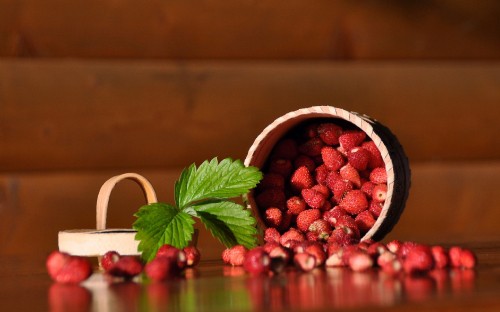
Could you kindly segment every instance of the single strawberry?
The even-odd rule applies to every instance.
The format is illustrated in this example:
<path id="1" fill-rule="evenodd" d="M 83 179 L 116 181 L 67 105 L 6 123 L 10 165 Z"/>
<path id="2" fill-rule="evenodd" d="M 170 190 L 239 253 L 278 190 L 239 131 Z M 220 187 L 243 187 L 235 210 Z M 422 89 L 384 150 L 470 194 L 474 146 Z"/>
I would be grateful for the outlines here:
<path id="1" fill-rule="evenodd" d="M 428 246 L 422 245 L 418 245 L 411 248 L 404 259 L 403 264 L 404 271 L 407 273 L 417 273 L 430 271 L 434 266 L 434 261 L 431 250 Z"/>
<path id="2" fill-rule="evenodd" d="M 275 159 L 270 162 L 268 171 L 271 173 L 274 173 L 282 175 L 284 177 L 289 177 L 293 170 L 293 166 L 291 161 L 288 159 L 283 159 L 279 158 L 281 159 Z"/>
<path id="3" fill-rule="evenodd" d="M 336 206 L 331 209 L 323 214 L 322 218 L 326 221 L 333 227 L 335 227 L 339 218 L 342 216 L 348 215 L 347 214 L 347 212 L 345 210 L 338 206 Z"/>
<path id="4" fill-rule="evenodd" d="M 279 232 L 276 228 L 266 228 L 266 230 L 264 232 L 264 240 L 266 243 L 270 243 L 272 242 L 280 244 L 279 243 L 279 241 L 281 236 Z"/>
<path id="5" fill-rule="evenodd" d="M 455 268 L 460 268 L 471 269 L 475 267 L 477 263 L 477 259 L 475 255 L 471 250 L 463 248 L 456 246 L 452 246 L 449 250 L 449 254 L 450 262 L 451 266 Z"/>
<path id="6" fill-rule="evenodd" d="M 309 228 L 310 225 L 316 220 L 320 219 L 321 215 L 321 211 L 318 209 L 307 209 L 302 212 L 298 215 L 296 220 L 297 228 L 303 232 L 306 232 Z"/>
<path id="7" fill-rule="evenodd" d="M 316 266 L 321 266 L 325 261 L 327 257 L 324 249 L 322 244 L 317 242 L 311 241 L 305 241 L 303 242 L 298 244 L 294 247 L 293 252 L 296 254 L 305 253 L 309 254 L 315 258 Z"/>
<path id="8" fill-rule="evenodd" d="M 355 147 L 360 145 L 365 139 L 366 137 L 366 133 L 362 131 L 358 130 L 346 130 L 348 131 L 344 131 L 341 136 L 340 134 L 339 141 L 340 145 L 344 150 L 348 151 Z"/>
<path id="9" fill-rule="evenodd" d="M 380 203 L 385 202 L 387 195 L 387 185 L 385 184 L 376 184 L 372 191 L 372 198 L 374 202 L 378 202 Z"/>
<path id="10" fill-rule="evenodd" d="M 295 215 L 299 215 L 298 214 L 306 209 L 306 202 L 301 197 L 297 196 L 291 196 L 287 201 L 286 205 L 289 212 Z"/>
<path id="11" fill-rule="evenodd" d="M 163 245 L 159 247 L 155 256 L 156 257 L 162 256 L 165 255 L 170 255 L 171 250 L 176 250 L 177 248 L 171 245 L 167 244 L 163 244 Z"/>
<path id="12" fill-rule="evenodd" d="M 279 227 L 282 222 L 283 216 L 282 212 L 280 209 L 273 207 L 266 209 L 265 214 L 265 221 L 268 226 L 276 228 Z"/>
<path id="13" fill-rule="evenodd" d="M 343 129 L 339 126 L 333 123 L 321 123 L 323 124 L 319 124 L 317 128 L 317 132 L 322 141 L 327 145 L 338 145 L 339 143 L 339 138 L 343 131 Z"/>
<path id="14" fill-rule="evenodd" d="M 390 252 L 388 252 L 386 253 L 381 254 L 377 260 L 377 264 L 381 267 L 383 272 L 390 275 L 396 275 L 403 271 L 403 266 L 402 262 L 397 256 Z"/>
<path id="15" fill-rule="evenodd" d="M 280 243 L 283 247 L 290 248 L 293 243 L 291 242 L 301 242 L 305 240 L 304 234 L 301 233 L 301 232 L 294 228 L 290 228 L 290 229 L 282 234 L 280 238 Z"/>
<path id="16" fill-rule="evenodd" d="M 194 246 L 188 246 L 184 248 L 183 249 L 183 250 L 186 256 L 186 263 L 187 267 L 193 267 L 197 266 L 201 259 L 201 255 L 199 250 Z"/>
<path id="17" fill-rule="evenodd" d="M 268 173 L 264 174 L 263 178 L 258 185 L 258 189 L 260 190 L 269 189 L 280 189 L 284 190 L 285 186 L 285 180 L 283 176 L 279 174 L 275 173 Z"/>
<path id="18" fill-rule="evenodd" d="M 133 256 L 121 256 L 111 267 L 107 272 L 109 274 L 113 276 L 129 279 L 140 274 L 143 269 L 143 265 L 141 261 L 137 257 Z"/>
<path id="19" fill-rule="evenodd" d="M 358 171 L 352 166 L 348 163 L 340 169 L 339 173 L 342 178 L 349 181 L 355 186 L 358 188 L 362 187 L 361 186 L 361 179 Z"/>
<path id="20" fill-rule="evenodd" d="M 370 153 L 370 158 L 368 164 L 368 168 L 372 169 L 378 167 L 385 167 L 385 164 L 378 148 L 373 141 L 368 141 L 362 143 L 361 147 L 366 150 Z"/>
<path id="21" fill-rule="evenodd" d="M 368 202 L 363 192 L 359 190 L 353 190 L 346 193 L 338 205 L 349 213 L 353 214 L 357 214 L 368 208 Z"/>
<path id="22" fill-rule="evenodd" d="M 305 233 L 306 241 L 312 241 L 316 242 L 320 240 L 319 239 L 317 235 L 314 233 L 309 231 Z"/>
<path id="23" fill-rule="evenodd" d="M 327 146 L 326 146 L 322 148 L 321 152 L 322 160 L 326 167 L 330 170 L 336 171 L 340 169 L 345 163 L 345 159 L 344 159 L 343 155 L 334 148 Z"/>
<path id="24" fill-rule="evenodd" d="M 369 210 L 375 218 L 378 218 L 380 215 L 382 211 L 383 205 L 383 203 L 376 202 L 372 200 L 372 201 L 369 202 Z"/>
<path id="25" fill-rule="evenodd" d="M 404 260 L 410 251 L 417 246 L 421 245 L 420 244 L 410 241 L 404 241 L 406 242 L 401 242 L 399 249 L 397 251 L 397 256 Z"/>
<path id="26" fill-rule="evenodd" d="M 120 255 L 118 252 L 114 251 L 109 251 L 105 253 L 100 260 L 101 267 L 103 268 L 105 272 L 109 271 L 115 263 L 119 260 L 120 256 Z"/>
<path id="27" fill-rule="evenodd" d="M 360 237 L 360 232 L 358 227 L 355 221 L 352 217 L 348 215 L 343 215 L 345 216 L 340 216 L 338 219 L 335 227 L 338 228 L 346 228 L 350 231 L 354 233 L 352 234 L 359 239 Z"/>
<path id="28" fill-rule="evenodd" d="M 253 275 L 265 274 L 270 271 L 271 260 L 268 254 L 261 247 L 257 247 L 248 251 L 245 258 L 243 265 L 244 270 L 249 273 Z"/>
<path id="29" fill-rule="evenodd" d="M 357 170 L 361 171 L 365 170 L 368 166 L 369 160 L 370 158 L 370 154 L 367 150 L 360 147 L 355 147 L 348 152 L 348 163 Z"/>
<path id="30" fill-rule="evenodd" d="M 361 212 L 355 217 L 356 226 L 357 225 L 361 233 L 365 233 L 369 231 L 372 228 L 376 221 L 370 211 L 366 210 L 365 210 Z"/>
<path id="31" fill-rule="evenodd" d="M 294 159 L 293 164 L 294 164 L 294 168 L 298 168 L 304 166 L 311 172 L 313 172 L 316 168 L 316 164 L 314 160 L 310 157 L 305 155 L 299 155 L 298 157 Z"/>
<path id="32" fill-rule="evenodd" d="M 323 206 L 326 200 L 326 196 L 323 193 L 312 188 L 308 189 L 302 189 L 301 193 L 302 197 L 307 205 L 312 208 L 319 209 Z"/>
<path id="33" fill-rule="evenodd" d="M 230 264 L 230 258 L 231 248 L 227 248 L 223 250 L 221 256 L 222 259 L 225 264 Z"/>
<path id="34" fill-rule="evenodd" d="M 77 284 L 87 279 L 92 273 L 92 267 L 89 261 L 85 258 L 76 256 L 72 256 L 64 252 L 54 251 L 47 258 L 46 263 L 46 267 L 50 277 L 55 281 L 59 283 Z"/>
<path id="35" fill-rule="evenodd" d="M 330 171 L 324 164 L 317 166 L 314 173 L 314 178 L 317 183 L 321 185 L 327 185 L 327 178 Z"/>
<path id="36" fill-rule="evenodd" d="M 262 247 L 264 250 L 265 251 L 269 254 L 274 248 L 278 246 L 283 247 L 280 244 L 273 241 L 274 242 L 266 242 Z"/>
<path id="37" fill-rule="evenodd" d="M 310 172 L 307 168 L 308 167 L 303 166 L 296 169 L 293 174 L 290 181 L 290 185 L 295 192 L 299 192 L 303 189 L 308 188 L 312 188 L 310 187 L 314 186 L 314 181 Z"/>
<path id="38" fill-rule="evenodd" d="M 368 199 L 372 198 L 372 196 L 373 190 L 376 184 L 370 181 L 366 181 L 362 183 L 360 190 L 365 194 Z"/>
<path id="39" fill-rule="evenodd" d="M 341 179 L 335 181 L 331 187 L 331 188 L 333 195 L 333 199 L 337 204 L 341 202 L 346 193 L 354 189 L 353 184 L 349 181 Z"/>
<path id="40" fill-rule="evenodd" d="M 296 141 L 292 139 L 284 139 L 278 142 L 277 142 L 272 152 L 272 153 L 271 157 L 275 159 L 281 158 L 291 160 L 295 159 L 298 155 L 298 147 Z"/>
<path id="41" fill-rule="evenodd" d="M 177 266 L 179 270 L 181 270 L 185 268 L 187 264 L 187 259 L 185 254 L 184 251 L 172 246 L 169 247 L 171 248 L 166 248 L 161 251 L 159 250 L 157 253 L 156 257 L 163 257 L 171 259 L 173 263 Z M 165 245 L 168 246 L 170 245 Z"/>
<path id="42" fill-rule="evenodd" d="M 311 189 L 319 192 L 325 196 L 325 198 L 328 198 L 330 195 L 330 190 L 327 186 L 317 184 L 319 185 L 314 185 Z"/>
<path id="43" fill-rule="evenodd" d="M 442 269 L 448 267 L 449 263 L 450 262 L 448 253 L 445 249 L 444 247 L 435 245 L 437 246 L 432 246 L 431 249 L 432 254 L 435 264 L 435 268 L 440 269 Z"/>
<path id="44" fill-rule="evenodd" d="M 266 209 L 270 207 L 275 207 L 280 209 L 284 209 L 286 205 L 286 199 L 284 191 L 281 189 L 272 188 L 274 189 L 267 189 L 257 195 L 255 199 L 257 204 L 262 210 Z"/>
<path id="45" fill-rule="evenodd" d="M 320 138 L 314 137 L 304 143 L 300 145 L 299 146 L 299 152 L 306 155 L 311 157 L 316 156 L 321 154 L 321 150 L 324 145 L 323 141 Z"/>
<path id="46" fill-rule="evenodd" d="M 242 245 L 236 245 L 231 248 L 230 247 L 228 263 L 232 265 L 233 266 L 242 266 L 246 255 L 248 251 L 248 249 Z"/>
<path id="47" fill-rule="evenodd" d="M 297 253 L 299 254 L 295 254 L 293 258 L 295 265 L 303 271 L 308 272 L 312 270 L 316 267 L 316 259 L 311 255 L 307 253 Z"/>
<path id="48" fill-rule="evenodd" d="M 348 264 L 351 269 L 352 270 L 356 272 L 366 271 L 367 270 L 373 267 L 373 260 L 366 252 L 358 251 L 357 252 L 351 253 L 348 258 Z"/>
<path id="49" fill-rule="evenodd" d="M 271 258 L 272 259 L 277 258 L 281 258 L 284 260 L 285 264 L 289 262 L 291 257 L 290 252 L 288 249 L 278 244 L 274 245 L 274 243 L 272 246 L 268 246 L 268 249 L 264 248 Z"/>
<path id="50" fill-rule="evenodd" d="M 329 223 L 323 219 L 318 219 L 311 223 L 309 227 L 309 232 L 307 233 L 313 233 L 313 236 L 320 240 L 327 240 L 332 230 L 332 229 Z"/>
<path id="51" fill-rule="evenodd" d="M 330 244 L 327 246 L 335 246 L 335 248 L 328 248 L 328 256 L 325 262 L 325 266 L 330 267 L 339 267 L 344 266 L 346 265 L 343 260 L 343 248 L 341 247 L 336 247 L 340 245 L 336 244 Z"/>
<path id="52" fill-rule="evenodd" d="M 377 167 L 372 170 L 370 174 L 370 181 L 376 184 L 382 184 L 387 183 L 387 173 L 384 167 Z"/>
<path id="53" fill-rule="evenodd" d="M 338 227 L 333 230 L 328 240 L 328 244 L 334 244 L 334 243 L 342 246 L 346 246 L 355 244 L 359 243 L 359 236 L 358 236 L 350 229 L 346 227 Z"/>
<path id="54" fill-rule="evenodd" d="M 147 277 L 152 280 L 156 282 L 164 281 L 178 274 L 178 268 L 171 259 L 163 257 L 156 257 L 145 265 L 144 271 Z"/>

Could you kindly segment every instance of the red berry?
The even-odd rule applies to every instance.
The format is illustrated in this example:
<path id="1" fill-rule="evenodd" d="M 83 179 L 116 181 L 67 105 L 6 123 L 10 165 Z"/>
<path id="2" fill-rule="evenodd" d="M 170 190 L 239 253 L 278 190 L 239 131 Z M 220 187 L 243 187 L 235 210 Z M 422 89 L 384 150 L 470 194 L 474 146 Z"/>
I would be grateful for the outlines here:
<path id="1" fill-rule="evenodd" d="M 355 218 L 356 225 L 357 225 L 361 233 L 365 233 L 369 231 L 372 228 L 376 221 L 370 211 L 366 210 L 358 214 Z"/>
<path id="2" fill-rule="evenodd" d="M 298 214 L 306 209 L 306 204 L 304 200 L 301 197 L 297 196 L 291 196 L 287 201 L 286 205 L 288 209 L 288 211 L 294 215 L 298 215 Z"/>
<path id="3" fill-rule="evenodd" d="M 270 269 L 271 260 L 269 256 L 264 250 L 264 249 L 260 247 L 256 247 L 256 248 L 249 250 L 246 255 L 243 265 L 244 270 L 254 275 L 269 273 Z"/>
<path id="4" fill-rule="evenodd" d="M 316 267 L 316 259 L 311 255 L 307 253 L 296 253 L 293 258 L 295 265 L 303 271 L 308 272 L 312 270 Z"/>
<path id="5" fill-rule="evenodd" d="M 333 123 L 324 123 L 319 125 L 318 124 L 317 132 L 319 136 L 324 143 L 328 145 L 338 145 L 339 143 L 339 138 L 342 133 L 343 129 L 339 126 Z"/>
<path id="6" fill-rule="evenodd" d="M 373 261 L 371 257 L 365 252 L 360 251 L 356 251 L 356 252 L 351 253 L 348 258 L 348 264 L 349 266 L 352 270 L 357 272 L 364 271 L 373 267 Z"/>
<path id="7" fill-rule="evenodd" d="M 339 141 L 340 145 L 344 150 L 348 151 L 357 146 L 358 146 L 365 140 L 366 136 L 365 132 L 358 130 L 347 130 L 349 131 L 344 131 L 342 135 L 339 137 Z"/>
<path id="8" fill-rule="evenodd" d="M 366 251 L 375 261 L 377 261 L 380 255 L 387 252 L 389 253 L 389 252 L 386 246 L 383 244 L 379 242 L 370 243 Z"/>
<path id="9" fill-rule="evenodd" d="M 321 185 L 327 185 L 327 178 L 330 171 L 324 164 L 323 164 L 316 167 L 315 172 L 314 178 L 317 183 Z"/>
<path id="10" fill-rule="evenodd" d="M 76 256 L 72 256 L 64 252 L 54 251 L 47 258 L 46 263 L 46 267 L 50 277 L 55 281 L 61 283 L 79 283 L 87 279 L 92 273 L 92 267 L 89 261 L 85 258 Z"/>
<path id="11" fill-rule="evenodd" d="M 346 264 L 343 260 L 343 249 L 341 246 L 340 248 L 338 244 L 329 244 L 328 253 L 328 257 L 325 262 L 326 267 L 334 267 L 345 266 Z M 335 246 L 331 249 L 330 246 Z"/>
<path id="12" fill-rule="evenodd" d="M 309 227 L 314 221 L 319 219 L 321 216 L 321 211 L 318 209 L 307 209 L 302 212 L 298 215 L 296 220 L 297 228 L 302 231 L 305 232 L 309 229 Z"/>
<path id="13" fill-rule="evenodd" d="M 378 167 L 385 167 L 385 164 L 382 158 L 381 154 L 379 150 L 373 141 L 362 142 L 362 148 L 366 150 L 370 153 L 370 157 L 368 165 L 368 168 L 372 169 Z"/>
<path id="14" fill-rule="evenodd" d="M 426 272 L 431 270 L 434 266 L 434 261 L 431 250 L 428 246 L 421 245 L 417 245 L 410 249 L 404 259 L 403 263 L 403 267 L 406 273 L 413 273 Z"/>
<path id="15" fill-rule="evenodd" d="M 101 261 L 101 265 L 105 272 L 109 271 L 118 260 L 119 260 L 120 256 L 116 251 L 108 251 L 102 256 Z"/>
<path id="16" fill-rule="evenodd" d="M 294 241 L 297 242 L 301 242 L 305 240 L 305 238 L 303 234 L 296 229 L 294 228 L 290 228 L 289 230 L 282 234 L 280 240 L 280 244 L 284 247 L 289 248 Z"/>
<path id="17" fill-rule="evenodd" d="M 283 217 L 282 212 L 280 209 L 273 207 L 269 208 L 265 211 L 265 220 L 267 225 L 271 227 L 275 227 L 276 228 L 280 226 Z"/>
<path id="18" fill-rule="evenodd" d="M 267 189 L 265 190 L 261 193 L 256 196 L 256 202 L 258 206 L 262 209 L 266 209 L 270 207 L 276 207 L 280 209 L 284 209 L 286 201 L 286 199 L 285 194 L 283 190 L 274 188 L 275 189 Z"/>
<path id="19" fill-rule="evenodd" d="M 343 216 L 347 215 L 347 213 L 345 210 L 338 206 L 336 206 L 324 213 L 322 218 L 326 221 L 333 227 L 335 227 L 340 217 Z"/>
<path id="20" fill-rule="evenodd" d="M 192 267 L 197 266 L 201 259 L 201 255 L 198 249 L 194 246 L 188 246 L 183 249 L 183 250 L 186 256 L 186 263 L 187 267 Z"/>
<path id="21" fill-rule="evenodd" d="M 143 265 L 141 261 L 137 257 L 133 256 L 121 256 L 111 267 L 107 272 L 109 274 L 113 276 L 127 278 L 131 278 L 141 273 L 143 269 Z"/>
<path id="22" fill-rule="evenodd" d="M 317 156 L 321 154 L 321 149 L 323 148 L 324 144 L 321 139 L 314 137 L 299 146 L 299 152 L 308 156 L 312 157 Z"/>
<path id="23" fill-rule="evenodd" d="M 333 189 L 333 187 L 335 183 L 339 180 L 343 180 L 339 173 L 335 171 L 329 171 L 326 177 L 324 185 L 328 186 L 332 191 Z"/>
<path id="24" fill-rule="evenodd" d="M 370 174 L 370 181 L 376 184 L 382 184 L 387 183 L 387 173 L 384 167 L 376 167 L 378 168 L 374 168 Z"/>
<path id="25" fill-rule="evenodd" d="M 178 272 L 177 266 L 174 263 L 170 258 L 162 257 L 157 257 L 145 265 L 144 271 L 147 277 L 154 281 L 158 282 L 166 280 L 171 277 L 177 274 Z"/>
<path id="26" fill-rule="evenodd" d="M 376 184 L 372 191 L 372 198 L 374 202 L 383 202 L 386 200 L 387 192 L 387 185 L 385 184 L 378 184 L 377 186 Z"/>
<path id="27" fill-rule="evenodd" d="M 355 147 L 348 152 L 348 163 L 358 171 L 362 171 L 366 169 L 368 165 L 370 157 L 370 153 L 365 149 L 359 147 Z"/>
<path id="28" fill-rule="evenodd" d="M 325 166 L 330 170 L 336 171 L 340 169 L 345 163 L 345 161 L 343 155 L 335 149 L 331 147 L 327 146 L 322 148 L 321 153 L 322 159 Z"/>
<path id="29" fill-rule="evenodd" d="M 385 252 L 387 253 L 383 253 L 378 257 L 377 262 L 377 264 L 381 267 L 384 272 L 391 275 L 395 275 L 402 271 L 403 267 L 401 260 L 394 254 L 391 252 Z"/>
<path id="30" fill-rule="evenodd" d="M 302 189 L 301 193 L 302 197 L 307 205 L 312 208 L 318 209 L 322 208 L 326 200 L 326 196 L 321 192 L 312 188 L 310 189 Z"/>
<path id="31" fill-rule="evenodd" d="M 307 253 L 314 257 L 315 259 L 316 266 L 321 266 L 326 260 L 326 254 L 323 248 L 322 244 L 315 242 L 306 242 L 304 246 L 303 247 L 303 252 Z"/>
<path id="32" fill-rule="evenodd" d="M 401 243 L 399 248 L 397 252 L 397 256 L 404 260 L 409 252 L 414 248 L 417 246 L 419 246 L 420 245 L 416 243 L 411 241 L 407 241 Z"/>
<path id="33" fill-rule="evenodd" d="M 258 186 L 259 190 L 270 189 L 275 189 L 273 188 L 280 189 L 284 189 L 285 185 L 285 180 L 283 176 L 279 174 L 275 173 L 268 173 L 263 176 L 263 177 Z"/>
<path id="34" fill-rule="evenodd" d="M 348 163 L 348 164 L 342 167 L 339 172 L 340 172 L 340 176 L 345 180 L 351 181 L 350 182 L 359 189 L 361 186 L 361 179 L 358 171 L 352 166 Z"/>
<path id="35" fill-rule="evenodd" d="M 242 245 L 236 245 L 231 248 L 230 248 L 228 256 L 229 264 L 230 264 L 234 266 L 242 266 L 246 255 L 248 251 L 248 249 Z"/>
<path id="36" fill-rule="evenodd" d="M 347 228 L 349 232 L 350 231 L 353 232 L 353 235 L 358 238 L 360 237 L 360 232 L 355 221 L 352 217 L 348 215 L 344 215 L 344 216 L 339 217 L 336 224 L 335 228 Z"/>
<path id="37" fill-rule="evenodd" d="M 345 195 L 347 193 L 352 190 L 353 190 L 353 186 L 351 182 L 346 180 L 340 179 L 334 182 L 332 186 L 333 198 L 334 199 L 336 203 L 340 203 Z"/>
<path id="38" fill-rule="evenodd" d="M 362 183 L 360 190 L 368 197 L 366 198 L 370 198 L 372 197 L 372 193 L 374 188 L 376 184 L 370 181 L 365 181 L 367 182 Z"/>
<path id="39" fill-rule="evenodd" d="M 398 254 L 402 244 L 402 242 L 398 240 L 392 240 L 386 244 L 387 249 L 391 252 L 395 254 Z"/>
<path id="40" fill-rule="evenodd" d="M 231 249 L 229 248 L 225 248 L 227 249 L 224 249 L 221 255 L 222 259 L 225 264 L 230 264 L 230 257 Z"/>
<path id="41" fill-rule="evenodd" d="M 474 268 L 477 262 L 477 260 L 475 255 L 472 251 L 456 246 L 454 246 L 449 249 L 449 253 L 450 263 L 452 267 L 459 268 L 464 268 L 469 269 Z"/>
<path id="42" fill-rule="evenodd" d="M 332 229 L 329 223 L 323 219 L 318 219 L 311 223 L 309 227 L 309 232 L 307 233 L 313 233 L 313 237 L 320 240 L 327 240 L 332 230 Z"/>
<path id="43" fill-rule="evenodd" d="M 353 190 L 346 193 L 341 201 L 340 200 L 339 206 L 345 210 L 349 213 L 353 214 L 357 214 L 368 208 L 368 202 L 363 192 L 359 190 Z"/>
<path id="44" fill-rule="evenodd" d="M 444 247 L 440 246 L 432 246 L 431 249 L 432 254 L 435 264 L 435 268 L 440 269 L 446 268 L 449 264 L 449 257 L 447 252 Z"/>
<path id="45" fill-rule="evenodd" d="M 297 143 L 292 139 L 286 139 L 279 141 L 275 146 L 272 153 L 272 158 L 279 158 L 292 160 L 296 158 L 298 154 L 298 150 Z"/>
<path id="46" fill-rule="evenodd" d="M 280 238 L 281 236 L 277 229 L 273 228 L 267 228 L 264 232 L 264 241 L 267 243 L 272 243 L 270 242 L 279 243 Z"/>
<path id="47" fill-rule="evenodd" d="M 325 196 L 325 200 L 326 199 L 330 196 L 330 191 L 328 187 L 324 185 L 314 185 L 311 189 L 319 192 Z"/>
<path id="48" fill-rule="evenodd" d="M 297 192 L 300 192 L 301 190 L 306 188 L 310 188 L 314 185 L 314 181 L 309 170 L 308 171 L 307 167 L 303 166 L 304 167 L 299 167 L 293 174 L 291 178 L 290 184 L 293 190 Z"/>
<path id="49" fill-rule="evenodd" d="M 359 242 L 359 235 L 355 235 L 357 234 L 349 228 L 345 227 L 338 227 L 333 230 L 328 240 L 328 244 L 337 244 L 341 246 L 346 246 L 355 244 Z"/>
<path id="50" fill-rule="evenodd" d="M 369 210 L 375 218 L 378 218 L 380 215 L 382 211 L 383 205 L 382 203 L 374 202 L 376 201 L 371 201 L 369 205 Z"/>
<path id="51" fill-rule="evenodd" d="M 297 168 L 304 166 L 308 168 L 308 170 L 312 172 L 313 171 L 316 169 L 316 164 L 314 160 L 312 158 L 305 155 L 299 155 L 294 161 L 294 167 Z"/>

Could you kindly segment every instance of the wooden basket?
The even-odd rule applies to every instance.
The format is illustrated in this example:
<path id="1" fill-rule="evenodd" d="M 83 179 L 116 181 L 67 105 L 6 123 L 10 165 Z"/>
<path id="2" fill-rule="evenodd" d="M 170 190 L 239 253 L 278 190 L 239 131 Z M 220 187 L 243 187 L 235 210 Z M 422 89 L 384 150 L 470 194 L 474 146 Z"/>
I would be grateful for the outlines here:
<path id="1" fill-rule="evenodd" d="M 151 184 L 147 179 L 140 175 L 135 173 L 125 173 L 111 178 L 104 183 L 101 188 L 98 195 L 96 209 L 96 229 L 88 229 L 60 231 L 58 235 L 59 250 L 73 255 L 84 256 L 102 256 L 107 252 L 112 250 L 116 251 L 122 255 L 141 255 L 137 248 L 139 241 L 135 240 L 136 231 L 132 229 L 106 229 L 106 222 L 109 199 L 112 191 L 116 184 L 124 179 L 128 179 L 137 182 L 143 191 L 148 204 L 157 202 L 157 198 L 154 190 Z"/>
<path id="2" fill-rule="evenodd" d="M 293 128 L 302 122 L 314 119 L 340 119 L 352 124 L 365 132 L 374 142 L 380 151 L 384 161 L 387 173 L 387 197 L 381 213 L 375 224 L 361 239 L 368 239 L 381 240 L 386 234 L 390 232 L 402 213 L 409 193 L 410 183 L 410 170 L 408 160 L 399 142 L 389 129 L 370 117 L 331 106 L 315 106 L 290 112 L 278 118 L 264 129 L 258 136 L 249 150 L 244 165 L 261 168 L 265 165 L 268 157 L 276 143 Z M 258 222 L 258 226 L 264 229 L 265 225 L 260 216 L 260 212 L 256 204 L 253 191 L 247 195 L 248 207 L 253 210 Z"/>

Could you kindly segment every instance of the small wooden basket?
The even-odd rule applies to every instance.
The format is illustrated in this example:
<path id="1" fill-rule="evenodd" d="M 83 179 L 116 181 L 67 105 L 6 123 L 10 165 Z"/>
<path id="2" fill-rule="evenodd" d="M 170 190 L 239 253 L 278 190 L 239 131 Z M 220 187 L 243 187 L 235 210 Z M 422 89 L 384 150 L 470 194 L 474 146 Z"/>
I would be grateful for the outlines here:
<path id="1" fill-rule="evenodd" d="M 101 188 L 98 195 L 96 209 L 96 229 L 88 229 L 60 231 L 58 235 L 59 250 L 73 255 L 84 256 L 102 256 L 107 252 L 113 250 L 122 255 L 140 255 L 138 248 L 139 241 L 135 240 L 136 231 L 132 229 L 106 229 L 106 222 L 109 199 L 112 191 L 116 184 L 125 179 L 129 179 L 138 183 L 143 191 L 148 204 L 157 202 L 157 198 L 154 190 L 151 184 L 147 179 L 140 175 L 135 173 L 125 173 L 111 178 L 104 183 Z"/>
<path id="2" fill-rule="evenodd" d="M 361 239 L 368 239 L 381 240 L 386 234 L 390 232 L 402 213 L 409 193 L 410 183 L 410 170 L 408 160 L 403 149 L 397 139 L 391 131 L 377 121 L 365 115 L 330 106 L 315 106 L 290 112 L 278 118 L 264 129 L 257 137 L 249 150 L 244 165 L 261 168 L 265 165 L 272 150 L 277 142 L 293 128 L 303 122 L 315 119 L 330 119 L 343 120 L 357 127 L 365 132 L 369 138 L 374 141 L 380 152 L 384 161 L 387 173 L 387 197 L 381 213 L 375 224 Z M 253 190 L 247 196 L 248 207 L 253 210 L 258 222 L 258 226 L 265 230 L 265 226 L 254 198 Z"/>

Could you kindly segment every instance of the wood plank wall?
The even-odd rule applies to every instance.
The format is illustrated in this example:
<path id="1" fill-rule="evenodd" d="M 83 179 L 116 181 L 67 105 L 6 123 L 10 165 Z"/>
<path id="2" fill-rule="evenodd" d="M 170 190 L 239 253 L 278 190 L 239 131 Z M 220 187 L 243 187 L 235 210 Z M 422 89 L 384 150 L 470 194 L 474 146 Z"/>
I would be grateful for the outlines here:
<path id="1" fill-rule="evenodd" d="M 161 201 L 172 201 L 173 184 L 184 166 L 213 157 L 244 158 L 255 137 L 273 120 L 289 111 L 314 105 L 332 105 L 367 114 L 381 121 L 397 135 L 409 156 L 413 175 L 411 193 L 404 216 L 388 237 L 424 241 L 462 242 L 499 239 L 500 202 L 496 185 L 500 175 L 500 152 L 498 137 L 500 130 L 500 6 L 497 1 L 366 1 L 361 3 L 348 1 L 200 1 L 114 1 L 0 0 L 0 253 L 12 254 L 23 253 L 27 241 L 32 249 L 45 254 L 57 246 L 57 230 L 94 227 L 94 206 L 100 185 L 112 175 L 132 171 L 142 173 L 154 183 Z M 130 227 L 134 213 L 143 201 L 137 186 L 125 181 L 112 194 L 109 225 L 113 227 Z M 222 246 L 208 235 L 201 235 L 200 246 L 207 258 L 218 258 Z"/>

